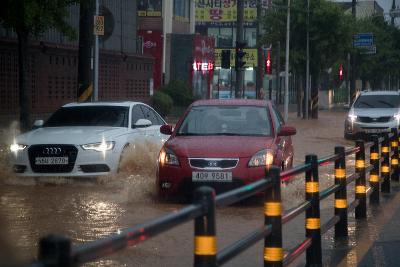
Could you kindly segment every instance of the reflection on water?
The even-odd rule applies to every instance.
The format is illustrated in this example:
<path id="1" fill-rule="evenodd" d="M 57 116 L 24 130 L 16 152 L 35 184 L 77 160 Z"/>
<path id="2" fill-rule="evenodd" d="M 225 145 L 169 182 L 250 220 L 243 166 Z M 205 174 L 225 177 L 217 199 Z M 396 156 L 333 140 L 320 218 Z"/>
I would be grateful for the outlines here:
<path id="1" fill-rule="evenodd" d="M 2 265 L 2 255 L 6 248 L 17 249 L 18 260 L 26 260 L 34 258 L 37 252 L 37 243 L 39 238 L 50 233 L 62 234 L 70 237 L 75 244 L 90 241 L 116 233 L 121 229 L 133 226 L 155 216 L 163 210 L 158 210 L 158 204 L 155 195 L 155 181 L 156 161 L 160 147 L 159 143 L 141 142 L 132 145 L 126 152 L 122 164 L 122 170 L 118 175 L 107 177 L 86 179 L 78 178 L 46 177 L 33 178 L 13 176 L 7 164 L 8 145 L 0 145 L 0 221 L 1 225 L 0 232 L 0 265 Z M 89 264 L 86 266 L 125 266 L 118 261 L 108 259 Z M 153 209 L 144 208 L 144 204 L 153 203 Z"/>

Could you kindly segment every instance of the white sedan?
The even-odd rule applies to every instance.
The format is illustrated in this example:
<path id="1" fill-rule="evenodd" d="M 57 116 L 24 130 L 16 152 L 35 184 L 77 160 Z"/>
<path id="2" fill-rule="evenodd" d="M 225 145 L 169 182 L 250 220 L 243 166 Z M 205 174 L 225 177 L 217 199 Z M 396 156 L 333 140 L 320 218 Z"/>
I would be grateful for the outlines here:
<path id="1" fill-rule="evenodd" d="M 14 172 L 22 176 L 98 176 L 112 174 L 118 172 L 120 162 L 123 154 L 129 146 L 135 142 L 142 142 L 146 140 L 157 143 L 161 149 L 162 143 L 169 137 L 160 133 L 160 126 L 166 124 L 162 117 L 146 104 L 137 102 L 97 102 L 93 103 L 73 103 L 64 105 L 53 114 L 45 123 L 41 120 L 35 121 L 35 129 L 16 137 L 14 142 L 10 147 L 12 153 L 11 161 Z"/>

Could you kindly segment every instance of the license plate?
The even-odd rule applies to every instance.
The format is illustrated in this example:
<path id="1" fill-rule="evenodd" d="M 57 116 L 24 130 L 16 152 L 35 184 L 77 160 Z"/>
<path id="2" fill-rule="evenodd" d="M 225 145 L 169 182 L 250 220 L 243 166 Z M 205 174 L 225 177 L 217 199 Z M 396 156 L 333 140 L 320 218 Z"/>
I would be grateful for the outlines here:
<path id="1" fill-rule="evenodd" d="M 384 129 L 366 129 L 365 132 L 368 133 L 377 133 L 384 132 Z"/>
<path id="2" fill-rule="evenodd" d="M 35 164 L 38 165 L 67 165 L 68 163 L 68 157 L 36 157 L 35 160 Z"/>
<path id="3" fill-rule="evenodd" d="M 209 181 L 216 182 L 232 182 L 232 172 L 192 172 L 192 181 L 195 182 L 211 182 Z"/>

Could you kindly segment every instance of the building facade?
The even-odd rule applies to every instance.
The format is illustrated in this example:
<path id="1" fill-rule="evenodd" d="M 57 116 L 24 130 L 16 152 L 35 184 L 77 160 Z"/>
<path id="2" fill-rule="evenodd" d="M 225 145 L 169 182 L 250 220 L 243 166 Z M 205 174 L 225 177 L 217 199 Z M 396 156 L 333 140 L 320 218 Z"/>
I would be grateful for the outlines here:
<path id="1" fill-rule="evenodd" d="M 148 101 L 150 97 L 154 65 L 154 59 L 150 56 L 142 55 L 138 45 L 136 16 L 137 12 L 136 2 L 127 0 L 120 1 L 108 0 L 100 0 L 100 13 L 104 16 L 105 26 L 105 35 L 100 38 L 99 43 L 100 50 L 99 63 L 99 100 L 135 100 Z M 29 44 L 27 87 L 31 101 L 31 110 L 35 117 L 43 117 L 65 103 L 77 101 L 78 51 L 78 40 L 70 40 L 57 31 L 50 29 L 39 38 L 31 38 Z M 0 27 L 0 116 L 11 119 L 17 117 L 18 111 L 18 59 L 16 34 L 12 31 Z M 67 22 L 78 32 L 79 30 L 79 5 L 74 5 L 69 8 Z"/>
<path id="2" fill-rule="evenodd" d="M 195 14 L 196 20 L 196 33 L 213 37 L 215 41 L 215 67 L 211 87 L 211 98 L 229 98 L 233 97 L 235 89 L 235 54 L 236 32 L 236 25 L 237 9 L 236 0 L 196 0 L 196 10 Z M 257 17 L 257 0 L 244 0 L 244 39 L 247 43 L 246 53 L 244 61 L 246 62 L 244 73 L 244 95 L 248 98 L 256 98 L 256 70 L 258 66 L 257 57 L 257 25 L 256 21 Z M 221 68 L 221 58 L 222 50 L 230 50 L 230 69 L 225 69 Z M 262 1 L 262 9 L 266 8 L 268 1 Z"/>
<path id="3" fill-rule="evenodd" d="M 153 72 L 154 88 L 157 89 L 171 80 L 176 79 L 176 64 L 174 64 L 171 56 L 175 48 L 173 44 L 174 41 L 181 36 L 183 44 L 185 44 L 185 35 L 194 34 L 194 0 L 137 0 L 137 11 L 138 19 L 137 34 L 142 43 L 141 47 L 144 55 L 151 55 L 155 60 L 155 64 Z M 186 42 L 184 48 L 189 49 L 190 42 Z M 184 73 L 187 75 L 187 71 Z"/>

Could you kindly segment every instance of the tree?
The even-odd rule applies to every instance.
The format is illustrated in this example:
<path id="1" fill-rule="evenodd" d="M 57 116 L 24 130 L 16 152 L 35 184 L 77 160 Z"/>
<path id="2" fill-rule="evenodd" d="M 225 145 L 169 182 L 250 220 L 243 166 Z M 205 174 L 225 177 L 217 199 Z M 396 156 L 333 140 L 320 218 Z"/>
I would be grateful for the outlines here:
<path id="1" fill-rule="evenodd" d="M 26 78 L 28 50 L 30 37 L 38 37 L 50 28 L 55 28 L 66 36 L 72 39 L 77 36 L 73 28 L 65 22 L 65 18 L 68 14 L 68 7 L 80 0 L 3 0 L 3 6 L 0 12 L 0 24 L 4 27 L 15 31 L 18 39 L 18 64 L 19 104 L 20 113 L 19 117 L 21 130 L 29 130 L 31 121 L 30 106 L 30 95 L 27 91 L 26 84 Z"/>
<path id="2" fill-rule="evenodd" d="M 309 25 L 310 47 L 310 72 L 312 76 L 312 95 L 316 95 L 321 82 L 321 75 L 335 63 L 338 59 L 345 60 L 346 54 L 351 48 L 352 23 L 353 19 L 350 15 L 345 15 L 343 11 L 337 4 L 324 0 L 310 0 L 310 21 Z M 302 76 L 305 76 L 306 62 L 306 40 L 307 22 L 306 1 L 292 1 L 291 9 L 290 54 L 290 59 L 291 71 L 298 73 Z M 264 42 L 268 44 L 275 44 L 278 40 L 282 44 L 286 44 L 286 19 L 287 13 L 286 4 L 287 0 L 277 0 L 273 2 L 277 6 L 268 12 L 263 23 L 265 31 Z"/>
<path id="3" fill-rule="evenodd" d="M 368 32 L 373 33 L 375 46 L 376 46 L 377 50 L 376 54 L 369 55 L 367 54 L 363 54 L 362 51 L 358 51 L 357 58 L 359 67 L 358 74 L 365 85 L 365 81 L 370 81 L 372 89 L 387 89 L 383 87 L 384 81 L 389 79 L 389 77 L 393 80 L 394 77 L 398 79 L 400 78 L 400 70 L 398 67 L 400 64 L 400 30 L 397 28 L 389 24 L 389 22 L 385 20 L 383 16 L 373 16 L 357 21 L 357 32 Z"/>

